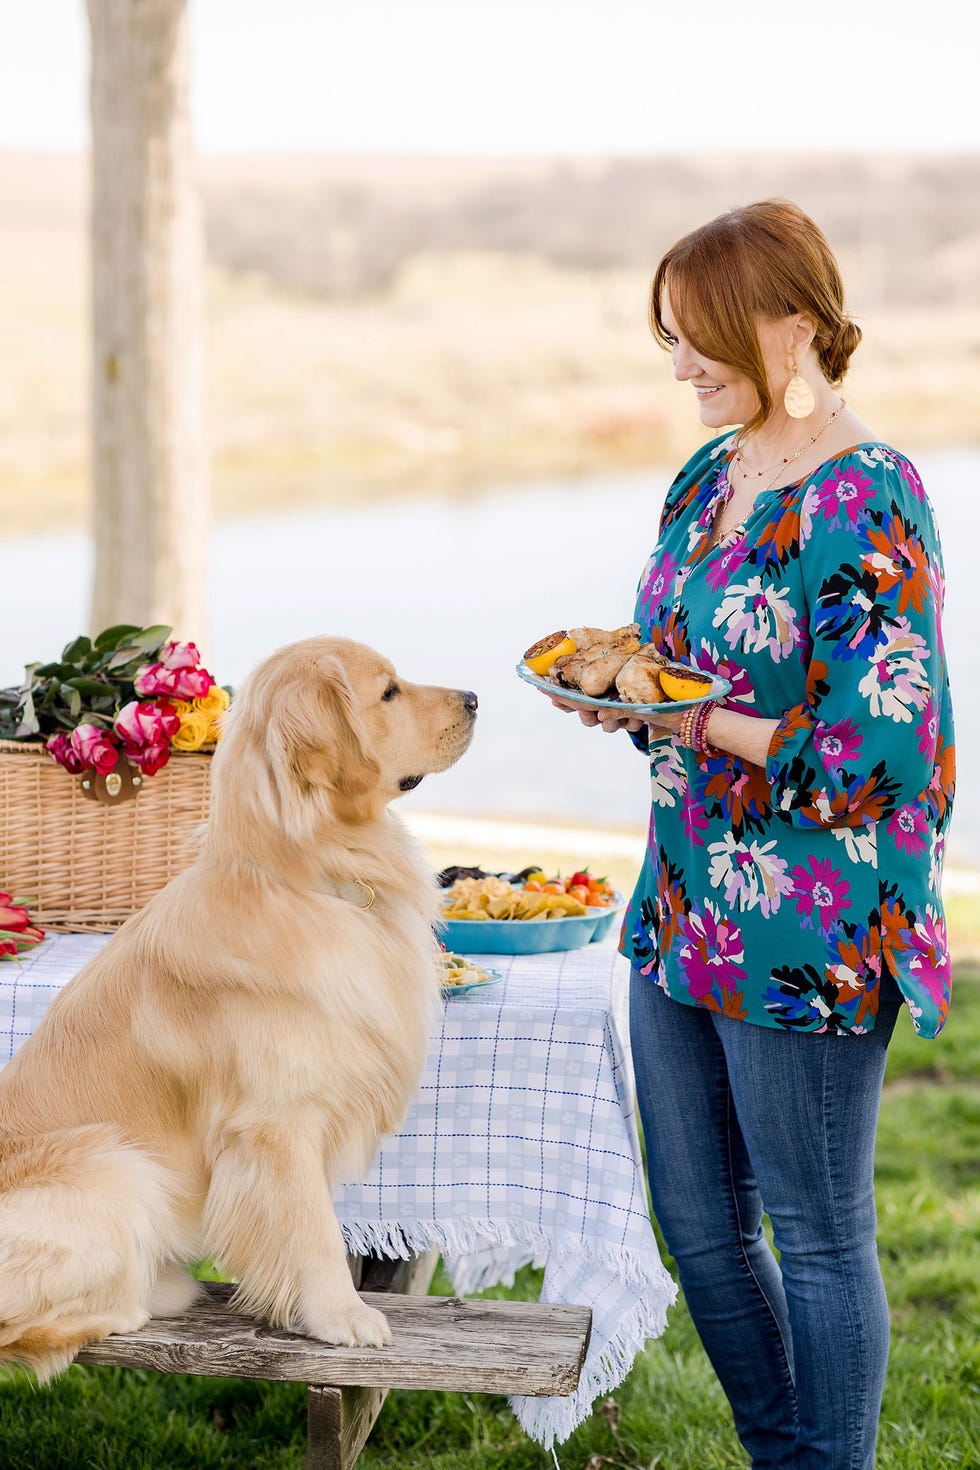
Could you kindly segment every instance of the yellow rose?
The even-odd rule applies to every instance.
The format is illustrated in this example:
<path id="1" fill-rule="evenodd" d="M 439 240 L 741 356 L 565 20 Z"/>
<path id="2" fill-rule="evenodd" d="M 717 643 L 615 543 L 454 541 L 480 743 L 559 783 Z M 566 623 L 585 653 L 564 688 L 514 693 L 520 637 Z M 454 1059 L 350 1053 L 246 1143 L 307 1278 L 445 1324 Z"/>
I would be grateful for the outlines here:
<path id="1" fill-rule="evenodd" d="M 167 700 L 171 708 L 181 719 L 191 711 L 193 707 L 193 702 L 185 700 Z"/>
<path id="2" fill-rule="evenodd" d="M 208 741 L 210 721 L 205 714 L 192 710 L 182 717 L 179 728 L 171 739 L 173 749 L 185 751 L 196 751 Z"/>
<path id="3" fill-rule="evenodd" d="M 200 696 L 193 701 L 193 709 L 205 715 L 214 722 L 230 705 L 230 696 L 227 690 L 215 683 L 206 695 Z"/>

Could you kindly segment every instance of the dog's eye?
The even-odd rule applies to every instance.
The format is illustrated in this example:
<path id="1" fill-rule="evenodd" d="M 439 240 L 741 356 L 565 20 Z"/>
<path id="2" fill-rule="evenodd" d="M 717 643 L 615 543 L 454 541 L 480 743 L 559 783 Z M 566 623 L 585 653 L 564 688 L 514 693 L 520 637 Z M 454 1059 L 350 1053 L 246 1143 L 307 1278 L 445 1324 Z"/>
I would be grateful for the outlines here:
<path id="1" fill-rule="evenodd" d="M 390 682 L 386 688 L 382 696 L 383 701 L 390 701 L 400 692 L 399 687 L 395 682 Z"/>

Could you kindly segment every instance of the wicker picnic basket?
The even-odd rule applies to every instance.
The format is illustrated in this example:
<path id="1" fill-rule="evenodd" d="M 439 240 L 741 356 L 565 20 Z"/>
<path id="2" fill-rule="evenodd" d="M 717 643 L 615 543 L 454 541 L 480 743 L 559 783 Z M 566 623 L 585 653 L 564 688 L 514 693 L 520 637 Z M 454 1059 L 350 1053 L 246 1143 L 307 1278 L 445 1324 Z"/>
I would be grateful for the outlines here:
<path id="1" fill-rule="evenodd" d="M 140 783 L 139 795 L 114 805 L 91 800 L 82 789 L 80 780 L 53 762 L 42 743 L 0 740 L 0 872 L 5 890 L 29 903 L 32 920 L 47 932 L 111 932 L 194 860 L 208 809 L 211 753 L 172 752 L 167 765 Z"/>

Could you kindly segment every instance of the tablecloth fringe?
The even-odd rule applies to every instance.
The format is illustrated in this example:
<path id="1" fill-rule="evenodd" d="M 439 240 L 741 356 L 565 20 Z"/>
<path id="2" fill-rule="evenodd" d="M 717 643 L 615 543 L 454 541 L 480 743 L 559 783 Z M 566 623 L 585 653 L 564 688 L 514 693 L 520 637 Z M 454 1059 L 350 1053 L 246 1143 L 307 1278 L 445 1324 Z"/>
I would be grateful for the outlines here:
<path id="1" fill-rule="evenodd" d="M 661 1302 L 645 1300 L 623 1319 L 617 1332 L 601 1353 L 588 1355 L 576 1391 L 565 1397 L 511 1397 L 509 1401 L 516 1418 L 526 1434 L 548 1450 L 568 1439 L 577 1427 L 591 1416 L 596 1401 L 619 1387 L 632 1369 L 636 1355 L 650 1339 L 661 1335 L 665 1329 L 667 1307 L 672 1304 L 676 1292 L 668 1297 L 666 1291 Z"/>
<path id="2" fill-rule="evenodd" d="M 526 1264 L 543 1265 L 547 1259 L 562 1260 L 571 1255 L 613 1271 L 626 1285 L 643 1288 L 671 1282 L 659 1260 L 624 1246 L 600 1245 L 572 1232 L 548 1232 L 518 1220 L 490 1221 L 463 1217 L 447 1223 L 428 1220 L 388 1222 L 370 1219 L 340 1221 L 348 1250 L 356 1254 L 376 1254 L 402 1259 L 436 1248 L 447 1260 L 455 1289 L 462 1294 L 474 1293 L 501 1284 L 512 1285 L 516 1271 Z M 500 1274 L 500 1259 L 503 1252 L 508 1258 L 507 1275 Z"/>
<path id="3" fill-rule="evenodd" d="M 549 1258 L 577 1257 L 598 1264 L 643 1293 L 635 1308 L 620 1319 L 615 1334 L 600 1347 L 593 1339 L 576 1392 L 566 1397 L 511 1397 L 511 1405 L 524 1432 L 548 1449 L 568 1438 L 577 1426 L 588 1418 L 596 1399 L 618 1387 L 629 1373 L 635 1357 L 648 1340 L 663 1334 L 668 1307 L 676 1300 L 677 1287 L 660 1263 L 627 1248 L 596 1244 L 570 1232 L 547 1233 L 521 1221 L 490 1221 L 467 1218 L 450 1222 L 357 1220 L 340 1222 L 349 1250 L 359 1254 L 374 1253 L 403 1259 L 436 1248 L 444 1257 L 455 1290 L 463 1295 L 502 1283 L 512 1284 L 516 1270 L 527 1264 L 542 1264 Z"/>

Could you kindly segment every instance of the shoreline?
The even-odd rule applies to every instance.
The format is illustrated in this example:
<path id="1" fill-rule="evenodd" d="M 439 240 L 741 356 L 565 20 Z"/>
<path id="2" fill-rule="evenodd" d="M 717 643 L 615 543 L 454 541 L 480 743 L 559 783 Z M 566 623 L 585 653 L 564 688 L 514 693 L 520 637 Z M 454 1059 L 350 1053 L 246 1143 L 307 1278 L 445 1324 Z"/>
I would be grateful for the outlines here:
<path id="1" fill-rule="evenodd" d="M 401 814 L 407 826 L 423 842 L 442 848 L 483 846 L 505 850 L 585 851 L 598 857 L 642 861 L 646 848 L 646 834 L 640 829 L 608 829 L 581 823 L 572 824 L 507 817 L 412 811 Z M 943 876 L 944 897 L 980 895 L 980 868 L 964 862 L 946 864 Z"/>

